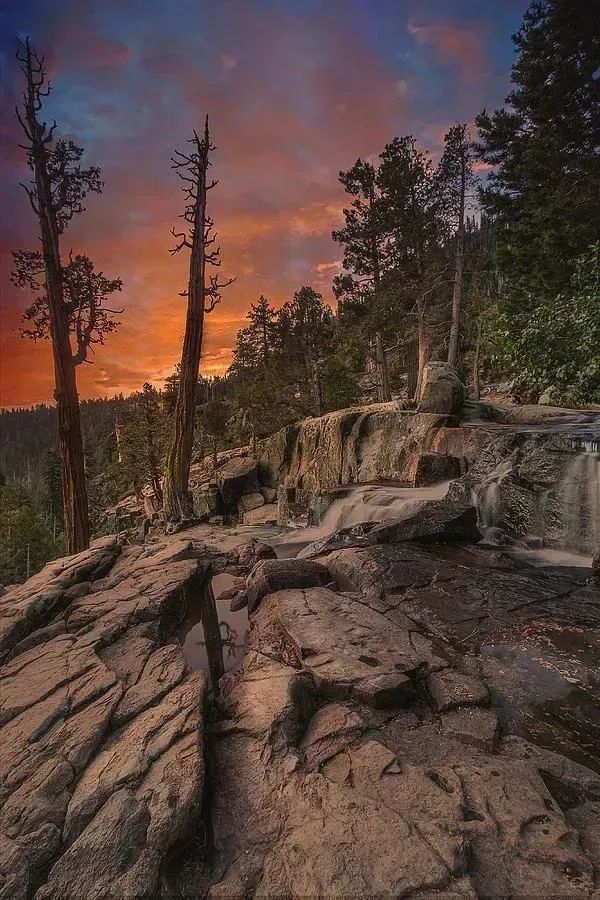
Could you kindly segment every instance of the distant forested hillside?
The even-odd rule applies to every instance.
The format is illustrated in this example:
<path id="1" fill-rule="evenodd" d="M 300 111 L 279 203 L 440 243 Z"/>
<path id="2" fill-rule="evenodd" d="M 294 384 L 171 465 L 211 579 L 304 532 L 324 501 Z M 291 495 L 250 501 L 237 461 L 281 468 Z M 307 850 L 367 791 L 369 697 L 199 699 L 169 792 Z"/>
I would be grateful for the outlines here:
<path id="1" fill-rule="evenodd" d="M 34 481 L 42 470 L 48 450 L 55 450 L 57 445 L 56 408 L 40 404 L 36 408 L 5 410 L 0 411 L 0 469 L 7 479 Z M 129 400 L 120 395 L 116 398 L 81 401 L 81 413 L 86 451 L 97 463 L 114 445 L 115 421 L 119 410 L 125 419 Z"/>

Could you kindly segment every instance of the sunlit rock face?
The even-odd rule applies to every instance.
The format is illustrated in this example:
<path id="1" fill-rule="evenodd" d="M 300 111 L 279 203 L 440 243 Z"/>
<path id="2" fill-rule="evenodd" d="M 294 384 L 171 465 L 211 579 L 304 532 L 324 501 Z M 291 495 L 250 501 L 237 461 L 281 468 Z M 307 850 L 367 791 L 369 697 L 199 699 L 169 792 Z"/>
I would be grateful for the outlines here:
<path id="1" fill-rule="evenodd" d="M 417 414 L 404 410 L 395 402 L 340 410 L 318 418 L 307 419 L 283 429 L 261 443 L 259 460 L 261 476 L 265 482 L 287 485 L 313 491 L 332 487 L 336 485 L 370 481 L 386 478 L 398 478 L 408 480 L 412 454 L 426 449 L 427 443 L 440 428 L 448 422 L 448 417 L 435 414 Z"/>
<path id="2" fill-rule="evenodd" d="M 204 673 L 189 673 L 180 644 L 171 637 L 187 605 L 189 591 L 204 581 L 209 565 L 188 541 L 177 541 L 161 548 L 129 547 L 123 553 L 113 537 L 97 542 L 89 551 L 51 563 L 27 583 L 4 594 L 1 599 L 4 662 L 0 675 L 0 773 L 3 892 L 6 898 L 36 896 L 40 898 L 149 896 L 154 893 L 163 859 L 171 846 L 187 834 L 200 810 L 204 778 L 203 741 Z"/>

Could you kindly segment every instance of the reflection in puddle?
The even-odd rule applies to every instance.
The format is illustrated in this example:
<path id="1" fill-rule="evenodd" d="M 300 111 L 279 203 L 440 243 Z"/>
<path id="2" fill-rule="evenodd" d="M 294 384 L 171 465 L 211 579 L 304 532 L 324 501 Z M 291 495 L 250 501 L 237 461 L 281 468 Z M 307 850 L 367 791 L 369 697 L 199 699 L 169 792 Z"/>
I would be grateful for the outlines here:
<path id="1" fill-rule="evenodd" d="M 232 612 L 229 608 L 230 600 L 226 598 L 219 600 L 219 595 L 233 587 L 237 579 L 226 573 L 213 577 L 210 584 L 196 597 L 191 601 L 186 618 L 181 628 L 181 639 L 183 643 L 183 651 L 190 669 L 206 671 L 212 687 L 217 689 L 219 679 L 227 672 L 236 667 L 242 659 L 246 645 L 249 631 L 247 609 Z"/>

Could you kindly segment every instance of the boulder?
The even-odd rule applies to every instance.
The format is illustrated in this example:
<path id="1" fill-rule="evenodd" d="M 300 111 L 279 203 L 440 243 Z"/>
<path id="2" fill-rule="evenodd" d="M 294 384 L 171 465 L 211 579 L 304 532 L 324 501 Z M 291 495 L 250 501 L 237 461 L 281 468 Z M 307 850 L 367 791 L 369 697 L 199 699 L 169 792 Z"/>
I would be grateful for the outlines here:
<path id="1" fill-rule="evenodd" d="M 254 538 L 237 548 L 239 565 L 251 568 L 259 561 L 269 559 L 276 559 L 276 553 L 272 546 Z"/>
<path id="2" fill-rule="evenodd" d="M 219 493 L 216 484 L 206 483 L 191 485 L 191 492 L 193 500 L 195 514 L 198 519 L 209 520 L 220 513 L 220 502 Z"/>
<path id="3" fill-rule="evenodd" d="M 272 593 L 292 588 L 308 588 L 324 586 L 332 580 L 326 567 L 312 560 L 296 559 L 274 559 L 260 562 L 256 565 L 248 577 L 246 583 L 246 589 L 249 614 L 255 610 L 263 597 Z"/>
<path id="4" fill-rule="evenodd" d="M 277 502 L 278 488 L 266 487 L 261 486 L 259 489 L 264 498 L 266 504 L 271 504 Z"/>
<path id="5" fill-rule="evenodd" d="M 458 457 L 443 453 L 428 452 L 415 455 L 411 468 L 411 479 L 414 487 L 423 487 L 461 477 L 465 467 L 463 461 Z"/>
<path id="6" fill-rule="evenodd" d="M 258 508 L 264 505 L 265 501 L 263 494 L 257 491 L 241 495 L 238 501 L 238 513 L 243 516 L 244 513 Z"/>
<path id="7" fill-rule="evenodd" d="M 418 413 L 433 413 L 447 415 L 459 415 L 466 396 L 466 389 L 453 367 L 446 362 L 432 361 L 427 364 L 424 369 L 420 400 L 418 408 Z"/>
<path id="8" fill-rule="evenodd" d="M 478 679 L 468 675 L 464 675 L 450 669 L 440 672 L 432 673 L 427 680 L 427 686 L 437 712 L 448 712 L 459 707 L 488 706 L 490 702 L 490 695 L 486 686 Z"/>
<path id="9" fill-rule="evenodd" d="M 472 542 L 477 543 L 482 537 L 477 527 L 477 511 L 474 506 L 464 501 L 441 500 L 419 501 L 409 507 L 402 516 L 374 526 L 368 533 L 368 542 L 372 544 L 393 544 L 408 541 L 452 543 Z"/>
<path id="10" fill-rule="evenodd" d="M 265 503 L 262 507 L 256 508 L 244 513 L 243 520 L 243 525 L 256 525 L 277 524 L 278 518 L 278 505 L 275 503 Z"/>
<path id="11" fill-rule="evenodd" d="M 230 516 L 236 516 L 238 512 L 238 502 L 242 495 L 258 492 L 258 483 L 257 464 L 255 460 L 250 458 L 234 458 L 229 460 L 216 472 L 216 481 L 220 494 L 224 514 Z"/>

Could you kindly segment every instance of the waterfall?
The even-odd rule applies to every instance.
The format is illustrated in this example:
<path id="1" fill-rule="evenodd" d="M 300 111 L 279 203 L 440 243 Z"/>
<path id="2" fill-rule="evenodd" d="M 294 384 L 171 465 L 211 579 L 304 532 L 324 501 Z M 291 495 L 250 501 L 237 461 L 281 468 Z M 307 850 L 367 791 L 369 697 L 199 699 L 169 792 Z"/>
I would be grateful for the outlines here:
<path id="1" fill-rule="evenodd" d="M 564 510 L 563 546 L 568 550 L 582 552 L 587 550 L 591 553 L 595 552 L 600 544 L 600 456 L 597 451 L 598 441 L 589 441 L 589 449 L 577 454 L 567 469 L 560 490 L 561 505 Z"/>
<path id="2" fill-rule="evenodd" d="M 501 544 L 503 535 L 499 525 L 499 505 L 501 484 L 513 471 L 512 459 L 507 459 L 500 462 L 483 480 L 473 492 L 473 500 L 478 512 L 478 527 L 487 543 L 496 544 Z"/>

